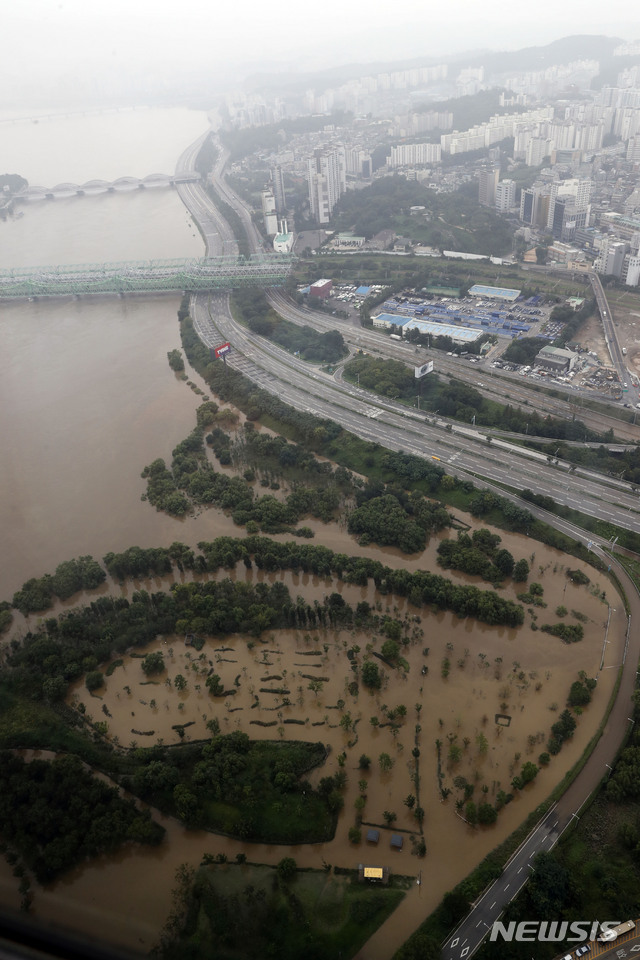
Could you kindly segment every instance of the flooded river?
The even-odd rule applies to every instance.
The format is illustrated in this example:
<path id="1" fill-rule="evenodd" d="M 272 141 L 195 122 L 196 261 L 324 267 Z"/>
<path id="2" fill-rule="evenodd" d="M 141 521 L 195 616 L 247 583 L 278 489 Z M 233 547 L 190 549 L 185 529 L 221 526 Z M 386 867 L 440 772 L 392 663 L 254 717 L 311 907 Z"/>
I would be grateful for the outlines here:
<path id="1" fill-rule="evenodd" d="M 176 723 L 189 723 L 188 738 L 206 736 L 206 721 L 216 716 L 223 732 L 241 728 L 253 736 L 319 739 L 332 747 L 327 763 L 313 778 L 335 773 L 343 750 L 348 783 L 335 841 L 313 847 L 246 844 L 183 828 L 166 817 L 167 841 L 157 850 L 132 850 L 85 865 L 35 896 L 35 914 L 146 952 L 154 943 L 169 910 L 175 870 L 183 862 L 198 864 L 203 853 L 246 853 L 251 860 L 274 864 L 289 852 L 301 866 L 382 862 L 398 872 L 424 877 L 361 954 L 372 960 L 386 960 L 443 896 L 535 807 L 576 759 L 595 730 L 614 684 L 626 623 L 621 605 L 614 602 L 604 668 L 600 670 L 608 608 L 592 589 L 567 583 L 564 556 L 516 534 L 503 535 L 503 547 L 532 561 L 532 579 L 543 584 L 547 611 L 537 610 L 540 622 L 554 621 L 559 603 L 586 616 L 584 641 L 572 647 L 526 624 L 518 630 L 494 629 L 410 606 L 406 600 L 375 596 L 372 590 L 285 573 L 273 576 L 239 567 L 232 575 L 250 580 L 280 578 L 294 595 L 313 599 L 338 589 L 351 604 L 364 599 L 411 621 L 414 639 L 403 651 L 409 671 L 383 669 L 385 682 L 381 692 L 349 695 L 347 647 L 380 649 L 381 637 L 356 634 L 282 632 L 253 647 L 244 636 L 206 643 L 201 656 L 177 637 L 157 641 L 168 667 L 157 685 L 144 685 L 139 660 L 130 658 L 114 671 L 99 699 L 79 684 L 72 696 L 98 721 L 109 711 L 108 735 L 124 745 L 174 741 Z M 168 545 L 176 539 L 191 544 L 242 531 L 215 509 L 184 520 L 171 519 L 142 501 L 141 468 L 157 457 L 170 458 L 172 448 L 193 429 L 198 398 L 168 368 L 166 352 L 179 346 L 176 297 L 159 297 L 0 304 L 0 325 L 4 347 L 0 361 L 0 435 L 9 454 L 0 460 L 0 518 L 4 547 L 0 561 L 0 599 L 9 598 L 25 579 L 52 571 L 63 559 L 139 546 Z M 23 217 L 0 224 L 0 266 L 200 255 L 203 247 L 175 193 L 160 189 L 28 205 Z M 43 184 L 171 171 L 181 150 L 207 127 L 203 114 L 166 110 L 114 115 L 6 127 L 8 169 Z M 496 827 L 472 830 L 457 814 L 455 776 L 474 784 L 474 801 L 493 800 L 527 759 L 536 759 L 580 669 L 600 678 L 592 703 L 583 713 L 573 740 L 500 815 Z M 406 839 L 403 851 L 390 851 L 386 831 L 378 848 L 353 847 L 347 839 L 361 778 L 367 779 L 364 821 L 382 825 L 384 810 L 392 810 Z M 310 521 L 318 542 L 348 554 L 365 554 L 408 569 L 435 568 L 436 537 L 421 556 L 407 558 L 395 551 L 359 547 L 342 527 Z M 425 810 L 426 859 L 411 853 L 410 831 L 417 835 L 415 820 L 403 801 L 414 790 L 411 775 L 416 734 L 420 748 L 420 801 Z M 212 665 L 235 697 L 211 699 L 203 681 Z M 407 717 L 397 734 L 370 721 L 403 704 Z M 109 582 L 103 589 L 130 595 L 135 588 L 169 589 L 169 578 L 122 586 Z M 14 905 L 17 900 L 10 869 L 1 865 L 0 880 L 3 902 Z M 274 693 L 258 693 L 278 675 L 290 690 L 288 706 Z M 337 700 L 343 700 L 356 729 L 343 731 Z M 377 758 L 384 751 L 395 761 L 391 774 L 381 773 Z M 316 695 L 304 673 L 328 678 Z M 362 752 L 373 758 L 368 774 L 357 769 Z M 178 672 L 187 678 L 187 689 L 177 692 L 173 682 Z M 436 740 L 442 743 L 442 781 L 439 785 Z M 451 743 L 463 748 L 459 760 L 450 759 Z M 275 728 L 249 724 L 277 719 Z M 90 140 L 95 122 L 103 139 Z M 443 802 L 440 784 L 454 792 Z"/>
<path id="2" fill-rule="evenodd" d="M 13 303 L 0 301 L 0 325 L 3 347 L 0 363 L 0 434 L 9 453 L 0 463 L 0 521 L 5 547 L 0 564 L 0 597 L 8 597 L 28 578 L 53 570 L 62 559 L 88 553 L 97 556 L 133 543 L 149 545 L 181 538 L 184 524 L 155 514 L 139 499 L 145 488 L 139 476 L 143 466 L 158 455 L 170 457 L 172 447 L 192 429 L 197 397 L 167 369 L 167 351 L 180 346 L 176 319 L 179 297 L 160 296 L 142 299 L 112 297 Z M 203 243 L 175 191 L 160 187 L 147 190 L 29 203 L 16 208 L 24 215 L 0 223 L 0 267 L 12 267 L 203 255 Z M 112 114 L 2 125 L 4 158 L 7 169 L 42 185 L 172 172 L 183 148 L 208 128 L 205 114 L 186 110 L 140 110 Z"/>

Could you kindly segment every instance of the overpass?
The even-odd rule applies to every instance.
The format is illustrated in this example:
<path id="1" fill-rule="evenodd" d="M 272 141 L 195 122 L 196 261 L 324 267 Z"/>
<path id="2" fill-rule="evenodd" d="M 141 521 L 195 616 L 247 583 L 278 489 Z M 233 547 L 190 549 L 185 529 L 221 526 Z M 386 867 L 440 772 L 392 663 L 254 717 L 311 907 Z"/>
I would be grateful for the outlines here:
<path id="1" fill-rule="evenodd" d="M 180 291 L 199 292 L 253 286 L 271 287 L 283 285 L 295 260 L 292 255 L 254 255 L 250 257 L 226 256 L 213 258 L 136 261 L 75 265 L 64 265 L 0 270 L 0 299 L 30 298 L 92 294 L 115 294 Z"/>
<path id="2" fill-rule="evenodd" d="M 14 203 L 46 199 L 64 198 L 74 196 L 94 195 L 106 192 L 113 193 L 118 191 L 165 186 L 173 187 L 180 184 L 200 181 L 200 174 L 194 171 L 173 174 L 153 173 L 141 178 L 133 176 L 124 176 L 111 181 L 96 179 L 80 184 L 70 182 L 61 183 L 51 187 L 36 185 L 29 185 L 11 197 Z"/>

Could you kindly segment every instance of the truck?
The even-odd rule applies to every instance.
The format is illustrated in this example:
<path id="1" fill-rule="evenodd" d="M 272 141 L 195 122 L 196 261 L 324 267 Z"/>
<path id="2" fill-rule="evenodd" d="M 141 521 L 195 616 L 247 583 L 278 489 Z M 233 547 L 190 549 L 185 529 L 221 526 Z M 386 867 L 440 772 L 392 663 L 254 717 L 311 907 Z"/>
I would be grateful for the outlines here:
<path id="1" fill-rule="evenodd" d="M 622 347 L 622 355 L 625 356 L 626 356 L 627 352 L 627 348 L 626 347 Z"/>
<path id="2" fill-rule="evenodd" d="M 629 920 L 612 927 L 607 927 L 598 937 L 598 941 L 603 943 L 615 940 L 620 936 L 631 931 L 635 928 L 635 921 Z"/>

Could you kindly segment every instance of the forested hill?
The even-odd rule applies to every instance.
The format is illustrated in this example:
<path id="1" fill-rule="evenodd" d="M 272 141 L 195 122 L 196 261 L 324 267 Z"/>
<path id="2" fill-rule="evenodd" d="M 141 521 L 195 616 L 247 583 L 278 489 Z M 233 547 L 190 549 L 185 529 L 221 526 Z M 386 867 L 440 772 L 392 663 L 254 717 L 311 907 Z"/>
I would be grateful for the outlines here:
<path id="1" fill-rule="evenodd" d="M 468 196 L 468 190 L 460 190 L 450 194 L 437 194 L 420 184 L 398 176 L 391 176 L 375 181 L 371 186 L 359 191 L 349 191 L 341 197 L 334 210 L 332 226 L 341 231 L 350 230 L 369 239 L 383 229 L 391 229 L 414 240 L 443 249 L 459 250 L 464 252 L 500 255 L 511 251 L 511 231 L 509 225 L 490 209 L 480 206 L 477 201 Z M 416 205 L 425 206 L 429 218 L 410 216 L 410 208 Z"/>
<path id="2" fill-rule="evenodd" d="M 28 181 L 24 178 L 17 174 L 12 174 L 6 173 L 0 176 L 0 193 L 4 193 L 6 186 L 10 194 L 14 194 L 18 192 L 22 189 L 28 186 Z"/>

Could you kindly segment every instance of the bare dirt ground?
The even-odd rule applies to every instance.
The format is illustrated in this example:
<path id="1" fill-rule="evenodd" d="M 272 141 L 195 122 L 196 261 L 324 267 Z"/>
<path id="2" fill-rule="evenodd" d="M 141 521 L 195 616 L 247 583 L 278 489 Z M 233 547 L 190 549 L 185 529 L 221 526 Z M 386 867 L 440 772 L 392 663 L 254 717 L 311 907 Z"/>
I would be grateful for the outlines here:
<path id="1" fill-rule="evenodd" d="M 579 333 L 579 342 L 586 350 L 595 352 L 602 363 L 606 366 L 611 366 L 611 358 L 606 343 L 601 322 L 598 316 L 593 315 L 582 326 Z"/>
<path id="2" fill-rule="evenodd" d="M 607 296 L 612 312 L 620 346 L 627 348 L 627 355 L 626 359 L 627 365 L 640 376 L 640 295 L 629 290 L 613 291 L 608 289 Z"/>

